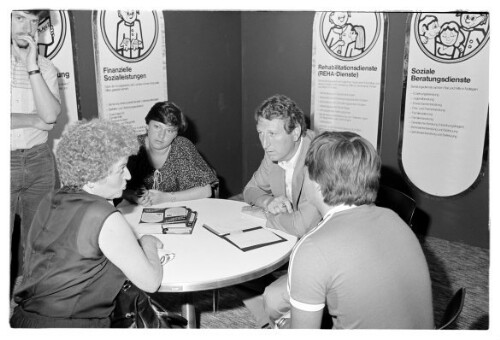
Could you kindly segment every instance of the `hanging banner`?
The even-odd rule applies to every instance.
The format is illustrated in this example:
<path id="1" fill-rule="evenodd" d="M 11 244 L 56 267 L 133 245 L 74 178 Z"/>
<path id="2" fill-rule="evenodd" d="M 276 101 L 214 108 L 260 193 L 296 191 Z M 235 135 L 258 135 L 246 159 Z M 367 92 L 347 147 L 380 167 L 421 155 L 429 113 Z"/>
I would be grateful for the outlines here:
<path id="1" fill-rule="evenodd" d="M 364 12 L 317 12 L 314 19 L 313 36 L 311 110 L 311 124 L 316 132 L 329 131 L 351 131 L 359 134 L 369 141 L 377 148 L 379 143 L 379 123 L 381 118 L 383 74 L 385 35 L 385 18 L 382 13 Z"/>
<path id="2" fill-rule="evenodd" d="M 78 120 L 78 107 L 77 86 L 75 70 L 75 60 L 73 49 L 72 35 L 69 15 L 67 11 L 50 11 L 50 16 L 39 23 L 38 32 L 38 48 L 39 54 L 51 60 L 58 72 L 58 78 L 61 101 L 61 112 L 53 129 L 49 134 L 49 143 L 54 150 L 60 137 L 62 133 L 67 125 Z"/>
<path id="3" fill-rule="evenodd" d="M 403 171 L 411 183 L 424 192 L 431 195 L 444 197 L 456 195 L 468 189 L 477 179 L 481 171 L 489 106 L 489 17 L 487 13 L 419 13 L 412 15 L 407 38 L 405 70 L 403 123 L 401 158 Z"/>
<path id="4" fill-rule="evenodd" d="M 129 10 L 108 11 L 93 11 L 93 31 L 99 113 L 100 117 L 121 123 L 134 129 L 137 134 L 145 133 L 145 123 L 144 118 L 155 102 L 168 100 L 167 89 L 166 58 L 163 15 L 161 11 Z"/>

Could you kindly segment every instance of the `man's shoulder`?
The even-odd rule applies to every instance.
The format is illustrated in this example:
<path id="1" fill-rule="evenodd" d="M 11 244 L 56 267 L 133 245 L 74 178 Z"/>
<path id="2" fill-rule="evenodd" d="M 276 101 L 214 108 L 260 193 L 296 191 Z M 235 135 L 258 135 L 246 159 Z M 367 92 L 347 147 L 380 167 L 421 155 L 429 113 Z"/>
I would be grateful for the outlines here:
<path id="1" fill-rule="evenodd" d="M 299 258 L 303 261 L 317 261 L 319 256 L 328 261 L 338 258 L 336 254 L 343 245 L 338 243 L 334 232 L 330 226 L 324 225 L 324 226 L 309 232 L 301 238 L 295 250 L 295 258 Z M 310 270 L 314 270 L 311 267 Z"/>
<path id="2" fill-rule="evenodd" d="M 305 156 L 313 139 L 314 139 L 316 135 L 314 131 L 308 129 L 303 137 L 302 136 L 303 140 L 300 152 L 300 156 L 297 165 L 302 166 L 305 160 Z"/>

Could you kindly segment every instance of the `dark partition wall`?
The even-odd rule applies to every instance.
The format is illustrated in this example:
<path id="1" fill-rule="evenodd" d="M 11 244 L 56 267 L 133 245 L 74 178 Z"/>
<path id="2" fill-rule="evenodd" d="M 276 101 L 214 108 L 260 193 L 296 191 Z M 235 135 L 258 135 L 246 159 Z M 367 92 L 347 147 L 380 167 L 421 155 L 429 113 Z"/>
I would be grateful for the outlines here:
<path id="1" fill-rule="evenodd" d="M 187 135 L 197 146 L 199 151 L 217 172 L 221 181 L 221 198 L 241 192 L 242 147 L 241 130 L 241 12 L 184 12 L 168 11 L 163 13 L 166 27 L 167 70 L 169 98 L 178 104 L 188 116 L 191 128 L 188 128 Z"/>
<path id="2" fill-rule="evenodd" d="M 286 95 L 293 99 L 309 118 L 310 113 L 311 59 L 313 12 L 243 12 L 242 17 L 242 81 L 243 140 L 243 177 L 245 184 L 257 168 L 264 155 L 255 129 L 254 110 L 262 101 L 271 96 L 278 93 Z"/>
<path id="3" fill-rule="evenodd" d="M 275 93 L 281 93 L 289 96 L 296 101 L 306 114 L 310 114 L 311 59 L 313 12 L 247 12 L 242 14 L 242 60 L 243 80 L 242 84 L 243 140 L 243 181 L 247 181 L 258 166 L 263 154 L 255 129 L 253 112 L 262 100 Z M 481 247 L 489 247 L 489 185 L 488 168 L 476 188 L 459 197 L 448 199 L 438 199 L 429 197 L 413 190 L 403 179 L 398 161 L 399 128 L 401 111 L 404 38 L 407 13 L 389 13 L 387 62 L 386 73 L 386 91 L 382 127 L 381 153 L 383 164 L 382 182 L 410 194 L 416 200 L 418 209 L 414 218 L 414 225 L 418 233 L 434 236 L 453 241 L 458 241 Z"/>
<path id="4" fill-rule="evenodd" d="M 181 107 L 188 118 L 189 124 L 187 135 L 195 144 L 208 163 L 216 170 L 221 182 L 220 192 L 221 198 L 241 192 L 242 147 L 241 132 L 241 21 L 239 12 L 188 12 L 164 11 L 168 88 L 169 98 Z M 77 46 L 81 112 L 83 118 L 93 118 L 98 116 L 95 72 L 92 42 L 91 11 L 73 11 L 74 20 L 75 42 Z"/>

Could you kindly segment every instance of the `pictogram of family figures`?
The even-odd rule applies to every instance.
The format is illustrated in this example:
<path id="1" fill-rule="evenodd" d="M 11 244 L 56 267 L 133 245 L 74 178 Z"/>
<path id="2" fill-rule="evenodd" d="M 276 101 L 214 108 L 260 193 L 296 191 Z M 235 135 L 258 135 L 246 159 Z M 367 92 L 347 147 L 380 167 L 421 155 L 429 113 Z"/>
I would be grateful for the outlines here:
<path id="1" fill-rule="evenodd" d="M 455 21 L 448 21 L 440 25 L 436 16 L 432 15 L 428 15 L 422 16 L 418 23 L 418 34 L 423 45 L 431 54 L 443 59 L 448 59 L 452 60 L 464 57 L 476 50 L 486 37 L 486 33 L 488 15 L 479 13 L 457 13 L 456 16 L 459 17 L 460 25 Z"/>
<path id="2" fill-rule="evenodd" d="M 327 46 L 334 54 L 345 57 L 352 57 L 361 54 L 365 49 L 366 40 L 365 35 L 365 28 L 361 25 L 354 25 L 348 22 L 351 16 L 351 12 L 331 12 L 329 15 L 329 22 L 333 25 L 330 29 L 325 40 Z"/>

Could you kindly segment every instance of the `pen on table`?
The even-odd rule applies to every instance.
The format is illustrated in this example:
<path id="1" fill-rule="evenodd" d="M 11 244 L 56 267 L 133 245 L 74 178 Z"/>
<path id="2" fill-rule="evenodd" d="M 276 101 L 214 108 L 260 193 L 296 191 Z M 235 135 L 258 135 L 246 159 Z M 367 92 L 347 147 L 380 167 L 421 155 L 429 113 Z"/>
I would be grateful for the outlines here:
<path id="1" fill-rule="evenodd" d="M 237 230 L 230 232 L 222 234 L 219 233 L 209 226 L 205 224 L 203 224 L 203 227 L 215 234 L 221 237 L 224 237 L 239 234 L 255 230 L 262 228 L 261 226 L 252 227 L 247 229 L 243 229 Z"/>
<path id="2" fill-rule="evenodd" d="M 219 236 L 226 236 L 230 233 L 221 234 L 206 224 L 203 224 L 203 227 L 207 229 L 209 231 Z"/>

